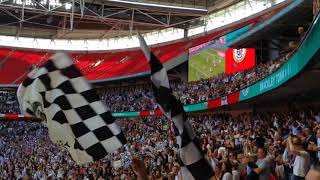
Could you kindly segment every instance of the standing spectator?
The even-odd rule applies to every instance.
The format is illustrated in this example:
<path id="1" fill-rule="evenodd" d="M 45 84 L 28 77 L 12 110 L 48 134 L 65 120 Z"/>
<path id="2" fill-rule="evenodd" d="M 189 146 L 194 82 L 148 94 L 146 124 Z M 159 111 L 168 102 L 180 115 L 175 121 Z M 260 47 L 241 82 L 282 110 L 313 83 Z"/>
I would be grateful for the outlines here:
<path id="1" fill-rule="evenodd" d="M 229 160 L 225 161 L 222 165 L 223 174 L 224 174 L 222 178 L 222 180 L 233 180 L 232 171 L 232 165 L 230 161 Z"/>
<path id="2" fill-rule="evenodd" d="M 306 32 L 304 27 L 300 26 L 299 28 L 298 26 L 298 32 L 300 36 L 300 40 L 304 40 L 303 39 L 306 34 Z"/>
<path id="3" fill-rule="evenodd" d="M 285 168 L 283 161 L 280 157 L 278 157 L 276 158 L 275 171 L 275 175 L 277 180 L 284 180 L 286 179 Z"/>
<path id="4" fill-rule="evenodd" d="M 269 180 L 271 175 L 271 170 L 269 161 L 267 157 L 266 156 L 267 151 L 263 148 L 259 148 L 257 153 L 258 157 L 258 159 L 256 163 L 258 167 L 253 170 L 258 174 L 259 174 L 259 180 Z"/>
<path id="5" fill-rule="evenodd" d="M 316 17 L 316 16 L 318 13 L 320 9 L 320 0 L 313 0 L 313 13 L 315 17 Z"/>
<path id="6" fill-rule="evenodd" d="M 144 178 L 146 175 L 149 179 L 166 180 L 181 180 L 182 176 L 179 165 L 177 144 L 171 129 L 171 123 L 163 117 L 152 116 L 143 118 L 122 118 L 116 119 L 128 139 L 128 147 L 133 155 L 137 155 L 142 158 L 146 170 L 135 175 L 134 170 L 135 162 L 130 167 L 130 157 L 126 148 L 122 148 L 109 155 L 103 160 L 83 165 L 76 165 L 67 152 L 51 142 L 48 136 L 48 131 L 44 124 L 18 121 L 0 121 L 0 179 L 6 179 L 29 178 L 37 180 L 44 179 L 82 179 L 86 180 L 93 179 L 131 180 Z M 308 141 L 308 127 L 313 127 L 313 131 L 317 133 L 317 143 L 320 143 L 320 125 L 314 125 L 316 121 L 306 120 L 314 115 L 314 108 L 307 110 L 279 111 L 275 114 L 268 112 L 245 113 L 235 116 L 228 114 L 196 114 L 186 114 L 199 138 L 201 147 L 205 149 L 211 160 L 215 173 L 214 180 L 230 179 L 239 180 L 237 176 L 240 172 L 240 180 L 258 180 L 267 172 L 274 172 L 278 180 L 288 179 L 293 170 L 288 170 L 294 166 L 294 174 L 300 176 L 300 170 L 307 174 L 305 167 L 309 167 L 304 158 L 303 151 L 307 152 L 304 147 L 305 142 L 300 142 L 301 146 L 296 146 L 296 139 L 291 137 L 294 148 L 289 148 L 288 135 L 290 131 L 301 137 L 301 141 Z M 275 117 L 279 120 L 277 124 L 277 132 L 273 129 Z M 268 156 L 266 150 L 257 146 L 263 146 L 268 149 Z M 271 176 L 266 176 L 268 180 L 273 180 Z M 235 145 L 231 145 L 236 141 L 240 141 Z M 264 139 L 262 142 L 259 137 Z"/>
<path id="7" fill-rule="evenodd" d="M 288 146 L 289 152 L 291 152 L 295 157 L 294 163 L 293 166 L 293 175 L 292 180 L 304 180 L 305 177 L 309 169 L 310 164 L 309 163 L 309 153 L 306 151 L 304 149 L 300 138 L 296 137 L 289 136 L 288 141 Z"/>
<path id="8" fill-rule="evenodd" d="M 304 148 L 307 149 L 310 156 L 311 165 L 312 164 L 316 164 L 317 162 L 317 150 L 313 147 L 315 147 L 317 143 L 317 139 L 316 135 L 312 132 L 310 128 L 305 128 L 305 129 L 304 133 L 305 131 L 306 137 L 304 143 Z"/>
<path id="9" fill-rule="evenodd" d="M 240 180 L 240 174 L 238 170 L 238 164 L 237 163 L 233 163 L 232 166 L 232 180 Z"/>
<path id="10" fill-rule="evenodd" d="M 259 167 L 252 161 L 250 159 L 249 155 L 245 155 L 243 159 L 244 164 L 246 164 L 246 168 L 244 174 L 246 175 L 242 176 L 245 178 L 243 179 L 250 180 L 259 180 L 259 174 L 258 174 L 253 170 Z"/>
<path id="11" fill-rule="evenodd" d="M 317 132 L 316 136 L 317 138 L 317 163 L 320 164 L 320 129 L 318 129 Z"/>
<path id="12" fill-rule="evenodd" d="M 310 170 L 306 176 L 305 180 L 316 180 L 320 179 L 320 167 L 318 166 L 316 166 L 311 169 Z"/>

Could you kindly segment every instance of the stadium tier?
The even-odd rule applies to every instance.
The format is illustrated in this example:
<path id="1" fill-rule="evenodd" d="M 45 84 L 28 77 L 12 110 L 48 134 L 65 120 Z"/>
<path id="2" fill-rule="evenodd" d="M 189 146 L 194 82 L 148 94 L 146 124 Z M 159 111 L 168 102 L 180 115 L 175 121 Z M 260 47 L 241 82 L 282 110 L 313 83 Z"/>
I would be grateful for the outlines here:
<path id="1" fill-rule="evenodd" d="M 316 41 L 318 35 L 317 24 L 314 24 L 309 30 L 307 34 L 299 46 L 287 55 L 279 58 L 266 64 L 258 65 L 253 69 L 237 74 L 226 75 L 215 77 L 188 85 L 178 82 L 172 84 L 173 90 L 180 96 L 180 100 L 184 103 L 185 112 L 192 112 L 216 108 L 241 102 L 275 89 L 285 83 L 300 72 L 318 51 L 319 45 Z M 112 88 L 108 90 L 99 90 L 100 96 L 111 109 L 115 117 L 125 117 L 161 115 L 162 113 L 154 103 L 149 100 L 152 96 L 150 85 L 132 88 L 122 90 L 124 94 Z M 81 55 L 77 54 L 73 54 L 73 59 L 78 62 L 77 66 L 84 70 L 88 78 L 95 76 L 92 74 L 104 74 L 111 72 L 120 73 L 125 69 L 131 72 L 137 67 L 144 68 L 148 65 L 143 56 L 134 56 L 135 50 L 127 53 L 119 53 L 105 54 L 103 57 L 107 59 L 96 67 L 91 67 L 89 62 L 101 58 L 101 54 L 87 54 Z M 272 18 L 256 25 L 255 27 L 251 27 L 246 33 L 257 32 L 257 29 L 265 29 L 266 26 L 270 26 L 275 19 L 282 19 L 286 18 L 285 14 L 300 4 L 289 6 Z M 119 64 L 119 59 L 132 56 L 136 59 L 130 63 Z M 161 60 L 161 48 L 157 48 L 152 50 L 157 54 Z M 177 45 L 165 46 L 168 51 Z M 181 42 L 178 47 L 184 47 L 187 42 Z M 16 103 L 8 107 L 18 107 Z M 184 52 L 187 48 L 183 48 L 180 52 Z M 11 111 L 1 113 L 13 113 L 12 108 Z M 140 64 L 132 65 L 138 62 L 139 60 Z M 260 75 L 252 75 L 257 73 L 258 71 Z M 241 81 L 244 78 L 246 82 Z"/>
<path id="2" fill-rule="evenodd" d="M 14 179 L 23 180 L 216 180 L 320 180 L 320 174 L 320 82 L 320 0 L 302 0 L 284 1 L 280 0 L 210 1 L 206 0 L 168 1 L 141 0 L 137 1 L 77 1 L 67 2 L 58 0 L 40 1 L 0 1 L 0 180 Z M 121 44 L 106 45 L 108 50 L 97 51 L 89 48 L 85 51 L 71 42 L 88 41 L 91 45 L 97 37 L 106 42 L 111 42 L 118 37 Z M 55 45 L 36 48 L 28 45 L 31 31 L 37 31 L 34 41 L 44 42 L 51 38 L 53 43 L 63 44 L 63 36 L 70 42 L 70 47 L 58 47 L 66 51 L 57 51 Z M 168 36 L 167 39 L 156 40 L 157 34 L 177 31 L 177 37 Z M 12 36 L 11 28 L 16 30 L 16 39 L 11 48 L 6 41 Z M 214 26 L 211 20 L 223 25 Z M 14 23 L 9 23 L 16 18 L 21 19 Z M 251 14 L 247 18 L 240 14 Z M 22 41 L 19 46 L 15 41 Z M 131 38 L 135 42 L 126 41 Z"/>

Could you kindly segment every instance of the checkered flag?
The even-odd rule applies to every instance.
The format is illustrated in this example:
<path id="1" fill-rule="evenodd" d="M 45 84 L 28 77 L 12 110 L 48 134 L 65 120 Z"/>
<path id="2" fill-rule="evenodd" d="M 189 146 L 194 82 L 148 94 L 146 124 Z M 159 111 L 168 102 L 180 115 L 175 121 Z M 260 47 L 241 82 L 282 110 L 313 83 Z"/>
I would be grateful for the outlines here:
<path id="1" fill-rule="evenodd" d="M 19 87 L 17 94 L 18 100 L 20 105 L 21 111 L 32 116 L 45 120 L 48 127 L 50 137 L 53 142 L 65 147 L 69 152 L 74 160 L 79 164 L 83 164 L 101 159 L 105 157 L 110 153 L 123 146 L 126 142 L 124 135 L 119 127 L 115 122 L 114 118 L 104 104 L 100 101 L 99 97 L 95 91 L 72 62 L 69 56 L 64 53 L 57 53 L 42 66 L 31 71 L 28 76 Z"/>
<path id="2" fill-rule="evenodd" d="M 183 106 L 180 101 L 175 98 L 172 92 L 169 82 L 166 70 L 158 59 L 149 49 L 145 41 L 142 36 L 138 35 L 139 36 L 140 44 L 141 48 L 145 54 L 146 57 L 149 62 L 151 69 L 151 78 L 153 90 L 156 101 L 161 107 L 162 111 L 168 119 L 171 119 L 174 123 L 174 128 L 175 134 L 179 147 L 179 154 L 181 167 L 181 171 L 183 179 L 192 180 L 192 179 L 199 180 L 208 180 L 214 175 L 212 167 L 206 159 L 199 145 L 199 141 L 196 137 L 191 124 L 187 119 Z"/>

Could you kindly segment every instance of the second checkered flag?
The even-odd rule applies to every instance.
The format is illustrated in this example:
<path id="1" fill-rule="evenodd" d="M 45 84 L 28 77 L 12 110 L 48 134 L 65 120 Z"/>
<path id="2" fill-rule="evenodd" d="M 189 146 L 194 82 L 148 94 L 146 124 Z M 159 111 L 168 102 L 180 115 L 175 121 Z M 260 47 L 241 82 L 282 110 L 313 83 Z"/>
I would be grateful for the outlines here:
<path id="1" fill-rule="evenodd" d="M 139 35 L 141 49 L 142 49 L 146 57 L 149 62 L 151 70 L 151 78 L 154 95 L 156 101 L 160 106 L 162 111 L 167 118 L 173 121 L 176 139 L 179 146 L 179 154 L 181 169 L 182 178 L 188 180 L 207 180 L 211 178 L 214 174 L 213 169 L 204 155 L 199 145 L 200 145 L 198 140 L 193 130 L 191 123 L 187 120 L 185 112 L 182 104 L 173 94 L 169 82 L 166 69 L 163 66 L 160 61 L 149 49 L 143 37 Z"/>

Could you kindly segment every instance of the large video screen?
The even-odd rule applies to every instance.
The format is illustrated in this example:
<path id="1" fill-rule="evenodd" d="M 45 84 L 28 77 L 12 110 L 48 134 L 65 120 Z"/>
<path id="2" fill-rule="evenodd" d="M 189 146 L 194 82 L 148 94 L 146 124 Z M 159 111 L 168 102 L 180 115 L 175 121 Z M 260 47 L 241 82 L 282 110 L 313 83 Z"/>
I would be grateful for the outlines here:
<path id="1" fill-rule="evenodd" d="M 224 73 L 225 69 L 225 53 L 226 49 L 225 44 L 225 37 L 221 37 L 217 39 L 200 45 L 189 49 L 188 73 L 188 80 L 189 82 L 193 81 L 197 81 L 203 79 L 207 79 L 216 76 L 221 73 Z"/>

